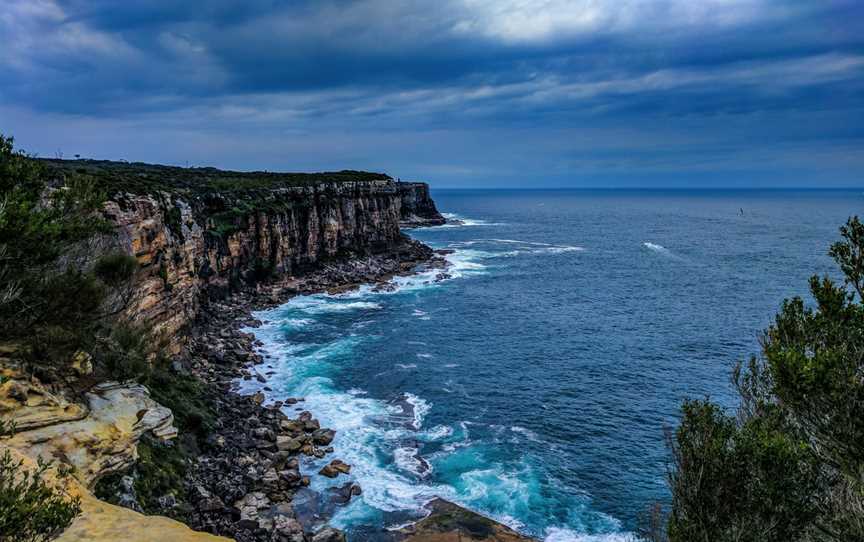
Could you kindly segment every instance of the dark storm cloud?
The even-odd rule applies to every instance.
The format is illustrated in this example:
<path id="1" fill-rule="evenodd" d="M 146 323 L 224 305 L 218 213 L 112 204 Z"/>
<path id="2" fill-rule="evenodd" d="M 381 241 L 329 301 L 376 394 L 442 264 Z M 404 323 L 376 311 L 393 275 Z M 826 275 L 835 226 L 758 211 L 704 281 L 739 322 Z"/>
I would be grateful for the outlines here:
<path id="1" fill-rule="evenodd" d="M 453 0 L 417 2 L 327 0 L 284 2 L 273 0 L 192 2 L 131 0 L 9 0 L 0 7 L 0 35 L 7 46 L 0 51 L 0 113 L 11 119 L 29 119 L 26 134 L 49 134 L 48 124 L 88 119 L 120 128 L 134 124 L 139 134 L 160 134 L 159 139 L 189 142 L 189 133 L 208 134 L 213 141 L 234 135 L 273 142 L 316 133 L 322 140 L 305 154 L 321 157 L 305 167 L 326 166 L 337 154 L 335 133 L 351 133 L 385 145 L 352 160 L 393 163 L 392 155 L 408 141 L 432 143 L 448 156 L 436 158 L 418 150 L 401 154 L 395 165 L 425 176 L 443 172 L 446 179 L 518 176 L 520 167 L 566 176 L 572 168 L 590 178 L 612 170 L 635 175 L 722 165 L 756 172 L 767 162 L 802 171 L 817 170 L 821 164 L 792 156 L 802 142 L 818 144 L 830 170 L 844 163 L 842 183 L 861 175 L 861 159 L 844 158 L 862 139 L 862 96 L 864 92 L 864 7 L 853 1 L 822 2 L 750 0 L 620 0 L 605 2 L 594 0 Z M 297 163 L 296 155 L 279 155 L 258 157 L 278 167 Z M 239 167 L 247 158 L 221 154 L 222 165 Z M 483 150 L 483 145 L 514 149 L 500 157 Z M 668 143 L 664 148 L 648 146 L 660 133 Z M 207 146 L 201 141 L 194 152 L 207 156 Z M 172 160 L 173 155 L 155 152 L 153 159 Z M 427 139 L 430 133 L 449 134 L 448 139 Z M 567 139 L 581 141 L 579 148 L 568 147 Z M 403 134 L 398 143 L 389 137 L 394 131 Z M 607 142 L 608 133 L 627 133 Z"/>

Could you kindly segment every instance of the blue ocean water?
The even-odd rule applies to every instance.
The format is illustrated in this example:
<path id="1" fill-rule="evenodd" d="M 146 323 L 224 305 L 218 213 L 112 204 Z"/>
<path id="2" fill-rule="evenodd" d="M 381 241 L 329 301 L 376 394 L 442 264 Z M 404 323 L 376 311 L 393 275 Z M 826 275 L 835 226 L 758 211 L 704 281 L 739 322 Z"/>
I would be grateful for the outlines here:
<path id="1" fill-rule="evenodd" d="M 410 231 L 411 235 L 437 248 L 452 248 L 450 279 L 434 284 L 435 271 L 397 280 L 396 292 L 375 292 L 371 288 L 336 296 L 305 296 L 258 315 L 266 324 L 254 332 L 264 341 L 273 399 L 295 396 L 327 426 L 337 430 L 334 455 L 353 465 L 352 475 L 363 487 L 363 496 L 337 511 L 333 523 L 357 534 L 364 525 L 398 526 L 410 520 L 434 495 L 450 499 L 546 540 L 630 541 L 640 515 L 654 501 L 666 502 L 664 427 L 674 426 L 682 398 L 709 396 L 728 406 L 736 404 L 729 377 L 734 362 L 758 351 L 758 334 L 770 321 L 785 296 L 804 295 L 809 275 L 835 271 L 825 252 L 847 217 L 858 212 L 864 199 L 859 192 L 701 191 L 434 191 L 440 209 L 465 223 Z M 314 477 L 315 489 L 345 483 Z M 318 470 L 323 460 L 303 467 Z M 250 391 L 261 384 L 245 382 Z"/>

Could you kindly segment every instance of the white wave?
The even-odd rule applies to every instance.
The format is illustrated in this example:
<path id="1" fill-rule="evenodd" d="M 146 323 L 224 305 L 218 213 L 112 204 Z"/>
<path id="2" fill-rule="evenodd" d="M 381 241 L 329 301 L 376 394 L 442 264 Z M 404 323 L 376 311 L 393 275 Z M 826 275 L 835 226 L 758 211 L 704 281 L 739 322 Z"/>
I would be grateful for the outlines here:
<path id="1" fill-rule="evenodd" d="M 360 310 L 374 310 L 382 308 L 379 303 L 358 301 L 357 302 L 345 303 L 332 302 L 328 303 L 323 303 L 306 307 L 302 309 L 304 312 L 312 314 L 319 314 Z"/>
<path id="2" fill-rule="evenodd" d="M 398 468 L 419 477 L 423 478 L 431 474 L 432 467 L 429 463 L 420 457 L 418 449 L 411 447 L 401 447 L 394 450 L 394 462 Z"/>
<path id="3" fill-rule="evenodd" d="M 473 219 L 461 216 L 454 213 L 441 213 L 448 221 L 447 223 L 437 226 L 432 226 L 432 228 L 455 228 L 481 226 L 496 226 L 505 225 L 501 223 L 490 222 L 479 219 Z"/>
<path id="4" fill-rule="evenodd" d="M 667 257 L 678 260 L 684 260 L 686 259 L 676 254 L 672 251 L 662 245 L 651 242 L 642 242 L 643 246 L 648 249 L 656 253 L 661 254 Z"/>
<path id="5" fill-rule="evenodd" d="M 526 428 L 519 426 L 511 426 L 510 429 L 512 432 L 517 433 L 522 435 L 528 439 L 536 442 L 540 442 L 539 438 L 536 433 Z"/>
<path id="6" fill-rule="evenodd" d="M 431 441 L 438 440 L 452 436 L 454 432 L 452 427 L 445 425 L 438 425 L 426 431 L 420 435 L 424 440 Z"/>
<path id="7" fill-rule="evenodd" d="M 413 409 L 413 415 L 414 417 L 412 425 L 415 430 L 419 430 L 422 425 L 423 420 L 425 416 L 431 409 L 431 405 L 421 398 L 413 394 L 405 392 L 405 401 L 412 405 Z"/>
<path id="8" fill-rule="evenodd" d="M 427 314 L 425 311 L 418 309 L 414 309 L 412 313 L 413 316 L 423 316 Z"/>
<path id="9" fill-rule="evenodd" d="M 555 246 L 548 243 L 533 242 L 509 239 L 499 239 L 493 238 L 491 239 L 484 239 L 479 241 L 488 241 L 501 243 L 516 244 L 526 245 L 543 246 Z"/>
<path id="10" fill-rule="evenodd" d="M 455 363 L 449 363 L 444 365 L 445 368 L 454 368 L 459 366 L 459 364 Z"/>
<path id="11" fill-rule="evenodd" d="M 478 262 L 477 259 L 491 258 L 496 255 L 493 253 L 471 250 L 458 250 L 453 253 L 445 256 L 449 264 L 448 273 L 453 277 L 458 278 L 466 276 L 481 274 L 485 274 L 486 270 L 486 266 Z"/>
<path id="12" fill-rule="evenodd" d="M 509 257 L 517 256 L 523 254 L 543 255 L 544 254 L 560 254 L 570 252 L 580 252 L 585 250 L 583 247 L 571 245 L 563 245 L 540 242 L 525 241 L 513 239 L 502 239 L 493 238 L 489 239 L 481 239 L 465 243 L 463 244 L 490 243 L 494 243 L 510 245 L 515 245 L 517 249 L 500 252 L 486 252 L 476 251 L 476 256 L 480 258 Z"/>
<path id="13" fill-rule="evenodd" d="M 412 369 L 417 367 L 417 365 L 412 363 L 413 364 L 405 364 L 397 363 L 396 366 L 402 369 Z"/>
<path id="14" fill-rule="evenodd" d="M 586 250 L 582 247 L 576 246 L 557 246 L 553 247 L 550 247 L 541 252 L 555 254 L 569 252 L 580 252 Z"/>
<path id="15" fill-rule="evenodd" d="M 569 529 L 556 527 L 551 527 L 546 530 L 544 542 L 641 542 L 641 539 L 630 533 L 615 533 L 591 534 L 579 533 Z"/>
<path id="16" fill-rule="evenodd" d="M 643 246 L 651 250 L 658 252 L 667 253 L 671 252 L 665 247 L 661 245 L 650 242 L 643 242 Z"/>
<path id="17" fill-rule="evenodd" d="M 311 319 L 301 318 L 290 318 L 283 321 L 284 324 L 289 326 L 293 328 L 298 328 L 305 327 L 311 325 L 315 323 L 315 321 Z"/>
<path id="18" fill-rule="evenodd" d="M 419 353 L 415 355 L 419 358 L 421 358 L 428 359 L 433 357 L 433 355 L 432 354 L 424 353 Z"/>

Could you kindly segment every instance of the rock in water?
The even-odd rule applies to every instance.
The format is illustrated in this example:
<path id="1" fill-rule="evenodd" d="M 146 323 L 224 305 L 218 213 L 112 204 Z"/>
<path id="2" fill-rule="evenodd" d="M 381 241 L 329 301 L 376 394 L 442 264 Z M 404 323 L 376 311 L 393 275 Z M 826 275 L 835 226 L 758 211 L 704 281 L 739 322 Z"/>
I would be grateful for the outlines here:
<path id="1" fill-rule="evenodd" d="M 346 542 L 346 536 L 342 531 L 328 526 L 323 528 L 313 535 L 312 542 Z"/>

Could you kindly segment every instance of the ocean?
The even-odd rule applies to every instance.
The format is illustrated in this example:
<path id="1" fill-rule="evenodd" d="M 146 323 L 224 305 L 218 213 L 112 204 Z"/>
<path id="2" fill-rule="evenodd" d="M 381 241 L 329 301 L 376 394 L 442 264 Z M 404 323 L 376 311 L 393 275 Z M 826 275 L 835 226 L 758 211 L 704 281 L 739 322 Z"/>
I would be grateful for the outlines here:
<path id="1" fill-rule="evenodd" d="M 682 399 L 710 397 L 731 409 L 737 402 L 729 375 L 736 361 L 758 353 L 758 338 L 786 297 L 806 294 L 807 278 L 814 273 L 837 275 L 826 249 L 838 236 L 838 227 L 863 206 L 860 191 L 724 191 L 432 190 L 440 211 L 463 222 L 407 232 L 435 248 L 452 248 L 450 278 L 434 283 L 437 270 L 397 279 L 395 292 L 377 292 L 368 287 L 347 294 L 303 296 L 257 315 L 265 324 L 253 332 L 263 341 L 266 360 L 260 371 L 274 371 L 267 383 L 241 382 L 249 393 L 268 385 L 270 398 L 305 397 L 295 408 L 309 409 L 325 426 L 337 430 L 332 457 L 302 466 L 313 472 L 334 456 L 354 466 L 350 476 L 362 486 L 363 494 L 337 510 L 331 522 L 358 541 L 372 536 L 369 525 L 396 527 L 417 518 L 423 504 L 435 496 L 449 499 L 543 540 L 592 542 L 633 540 L 640 517 L 653 502 L 667 503 L 665 428 L 675 428 Z M 346 481 L 314 476 L 312 488 L 322 491 Z"/>

